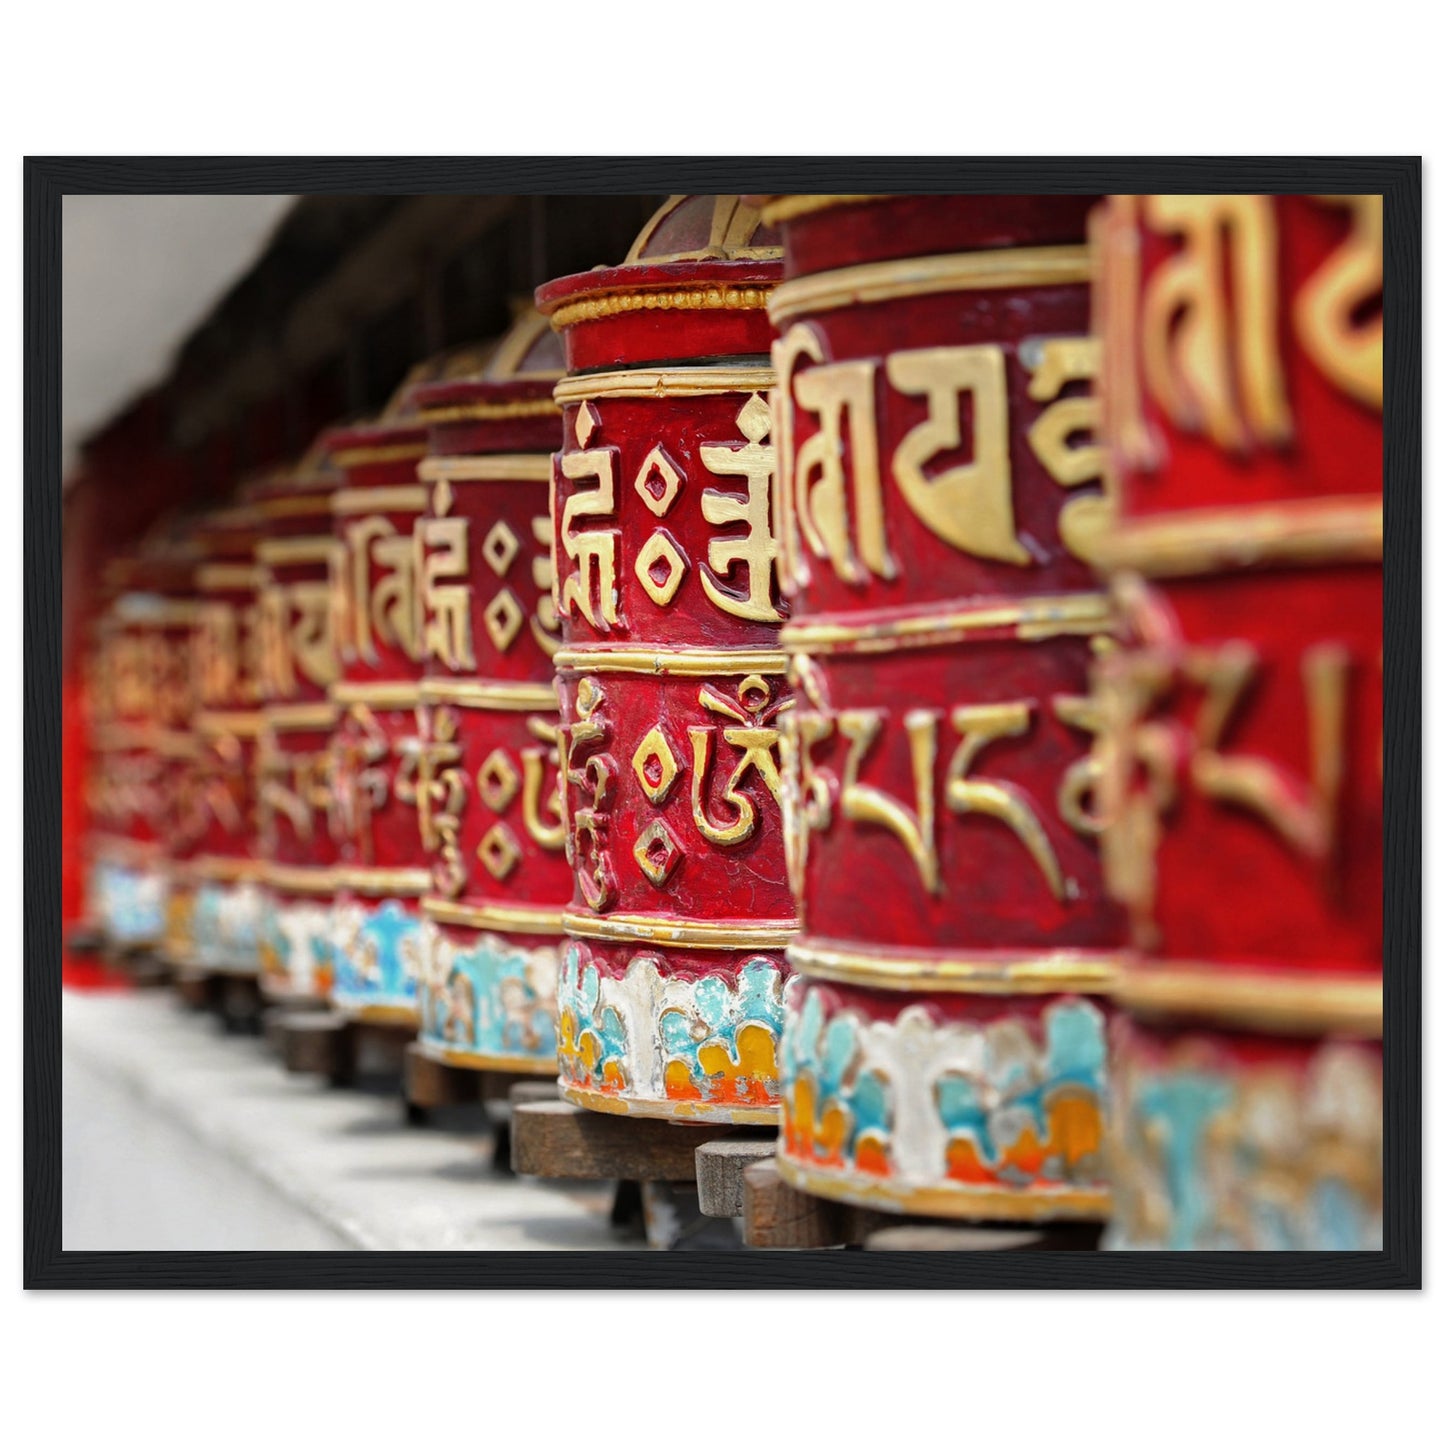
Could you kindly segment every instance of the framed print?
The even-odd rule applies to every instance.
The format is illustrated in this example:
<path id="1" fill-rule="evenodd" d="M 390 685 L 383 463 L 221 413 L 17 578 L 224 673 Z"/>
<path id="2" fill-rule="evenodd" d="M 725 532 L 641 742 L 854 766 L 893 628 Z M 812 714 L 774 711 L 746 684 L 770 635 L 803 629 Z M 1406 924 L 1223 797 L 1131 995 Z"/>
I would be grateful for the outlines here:
<path id="1" fill-rule="evenodd" d="M 1417 159 L 400 160 L 26 161 L 25 887 L 26 1279 L 31 1287 L 1401 1288 L 1420 1284 L 1420 166 Z M 167 359 L 142 383 L 121 368 L 119 334 Z"/>

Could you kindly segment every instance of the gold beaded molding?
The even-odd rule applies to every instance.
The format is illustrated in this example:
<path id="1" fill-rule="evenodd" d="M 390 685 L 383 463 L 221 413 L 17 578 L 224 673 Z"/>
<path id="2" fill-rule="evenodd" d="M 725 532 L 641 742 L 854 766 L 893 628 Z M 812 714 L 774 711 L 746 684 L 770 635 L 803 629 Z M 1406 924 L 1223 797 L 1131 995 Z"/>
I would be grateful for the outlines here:
<path id="1" fill-rule="evenodd" d="M 607 397 L 638 398 L 686 397 L 735 394 L 766 393 L 776 382 L 776 373 L 769 367 L 698 367 L 661 370 L 639 370 L 589 374 L 568 378 L 557 384 L 554 394 L 560 405 Z"/>
<path id="2" fill-rule="evenodd" d="M 559 332 L 575 324 L 641 310 L 759 310 L 767 308 L 771 288 L 759 286 L 739 287 L 706 286 L 701 288 L 640 292 L 632 291 L 579 299 L 559 306 L 550 318 L 552 327 Z"/>
<path id="3" fill-rule="evenodd" d="M 784 652 L 769 650 L 679 648 L 663 650 L 598 647 L 559 648 L 553 659 L 555 670 L 585 673 L 636 673 L 685 676 L 768 674 L 780 674 L 786 671 L 787 661 Z"/>

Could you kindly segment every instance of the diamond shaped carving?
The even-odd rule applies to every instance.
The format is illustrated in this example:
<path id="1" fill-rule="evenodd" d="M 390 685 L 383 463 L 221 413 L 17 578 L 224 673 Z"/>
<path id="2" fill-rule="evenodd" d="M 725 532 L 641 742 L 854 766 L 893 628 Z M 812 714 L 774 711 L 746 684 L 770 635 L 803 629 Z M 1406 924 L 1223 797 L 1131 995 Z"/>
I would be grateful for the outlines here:
<path id="1" fill-rule="evenodd" d="M 678 774 L 678 764 L 667 739 L 659 727 L 654 726 L 641 742 L 634 756 L 632 766 L 641 786 L 651 802 L 658 805 L 665 800 Z"/>
<path id="2" fill-rule="evenodd" d="M 739 412 L 736 421 L 740 431 L 752 442 L 759 443 L 771 431 L 771 413 L 768 403 L 756 392 Z"/>
<path id="3" fill-rule="evenodd" d="M 667 606 L 675 595 L 687 570 L 687 561 L 666 531 L 660 529 L 651 535 L 638 554 L 634 568 L 636 576 L 649 597 L 659 606 Z"/>
<path id="4" fill-rule="evenodd" d="M 682 849 L 660 817 L 639 835 L 633 851 L 642 872 L 655 887 L 663 887 L 682 859 Z"/>
<path id="5" fill-rule="evenodd" d="M 574 423 L 574 435 L 579 445 L 586 448 L 600 423 L 600 417 L 591 402 L 587 401 L 580 406 Z"/>
<path id="6" fill-rule="evenodd" d="M 680 490 L 683 478 L 677 467 L 659 443 L 645 458 L 634 480 L 634 486 L 638 494 L 655 516 L 663 517 L 673 504 Z"/>
<path id="7" fill-rule="evenodd" d="M 499 519 L 490 530 L 482 545 L 482 555 L 497 576 L 504 576 L 518 552 L 520 543 L 505 521 Z"/>
<path id="8" fill-rule="evenodd" d="M 477 780 L 480 797 L 489 808 L 498 813 L 504 811 L 516 795 L 520 780 L 519 775 L 507 752 L 499 746 L 484 761 L 477 771 Z"/>
<path id="9" fill-rule="evenodd" d="M 523 623 L 524 617 L 522 609 L 511 590 L 504 587 L 489 603 L 483 614 L 483 620 L 489 637 L 498 651 L 505 652 L 514 640 Z"/>
<path id="10" fill-rule="evenodd" d="M 477 855 L 495 880 L 502 881 L 513 871 L 520 857 L 520 850 L 515 837 L 505 823 L 498 822 L 484 836 L 478 846 Z"/>

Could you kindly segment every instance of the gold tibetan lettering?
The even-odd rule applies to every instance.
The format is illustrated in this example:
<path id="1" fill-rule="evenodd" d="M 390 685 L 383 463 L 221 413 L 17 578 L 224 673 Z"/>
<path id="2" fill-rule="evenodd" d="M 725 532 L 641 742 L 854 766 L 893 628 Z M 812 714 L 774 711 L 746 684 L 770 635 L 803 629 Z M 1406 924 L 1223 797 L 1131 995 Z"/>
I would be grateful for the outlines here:
<path id="1" fill-rule="evenodd" d="M 1013 508 L 1004 353 L 998 345 L 931 348 L 895 353 L 887 359 L 887 380 L 901 392 L 925 396 L 930 416 L 907 433 L 893 453 L 892 475 L 911 510 L 941 540 L 970 555 L 1020 566 L 1030 566 L 1033 560 L 1016 535 Z M 928 462 L 964 444 L 960 424 L 960 399 L 966 394 L 972 398 L 972 462 L 947 468 L 931 478 L 924 473 Z"/>
<path id="2" fill-rule="evenodd" d="M 845 762 L 839 807 L 847 820 L 881 826 L 892 832 L 904 845 L 915 864 L 926 890 L 938 895 L 942 889 L 935 834 L 934 771 L 936 759 L 938 713 L 916 709 L 905 714 L 916 806 L 911 810 L 878 788 L 859 782 L 862 763 L 881 730 L 885 712 L 880 709 L 857 709 L 841 711 L 837 719 L 838 732 L 851 743 Z"/>
<path id="3" fill-rule="evenodd" d="M 1326 377 L 1350 396 L 1375 410 L 1381 410 L 1383 393 L 1383 312 L 1377 308 L 1383 284 L 1383 195 L 1319 196 L 1321 202 L 1347 208 L 1351 215 L 1351 233 L 1299 290 L 1292 305 L 1295 324 L 1301 345 Z M 1368 305 L 1372 312 L 1362 324 L 1354 319 Z"/>
<path id="4" fill-rule="evenodd" d="M 1278 446 L 1289 440 L 1293 428 L 1278 346 L 1278 244 L 1273 198 L 1261 195 L 1153 195 L 1144 202 L 1145 221 L 1156 231 L 1181 238 L 1181 248 L 1150 276 L 1142 299 L 1141 346 L 1144 380 L 1161 407 L 1181 429 L 1203 432 L 1216 446 L 1243 453 L 1256 444 Z"/>
<path id="5" fill-rule="evenodd" d="M 779 547 L 771 531 L 771 489 L 775 460 L 774 447 L 762 444 L 772 427 L 769 408 L 760 395 L 754 394 L 738 413 L 737 425 L 747 440 L 746 445 L 720 444 L 702 445 L 698 451 L 703 464 L 717 476 L 741 476 L 746 482 L 746 495 L 741 498 L 713 487 L 703 491 L 701 505 L 704 518 L 715 527 L 741 521 L 746 529 L 743 535 L 715 538 L 709 542 L 707 561 L 713 575 L 704 570 L 699 575 L 705 593 L 715 605 L 732 615 L 749 620 L 780 621 L 782 616 L 772 604 L 773 576 Z M 747 593 L 741 598 L 719 585 L 735 563 L 742 563 Z"/>
<path id="6" fill-rule="evenodd" d="M 1024 735 L 1030 727 L 1031 705 L 1026 702 L 965 705 L 952 709 L 951 722 L 961 739 L 949 765 L 944 800 L 956 814 L 978 813 L 998 819 L 1013 831 L 1038 866 L 1056 899 L 1066 898 L 1066 885 L 1058 860 L 1043 827 L 1022 790 L 1014 784 L 984 781 L 969 775 L 980 753 L 994 741 Z"/>

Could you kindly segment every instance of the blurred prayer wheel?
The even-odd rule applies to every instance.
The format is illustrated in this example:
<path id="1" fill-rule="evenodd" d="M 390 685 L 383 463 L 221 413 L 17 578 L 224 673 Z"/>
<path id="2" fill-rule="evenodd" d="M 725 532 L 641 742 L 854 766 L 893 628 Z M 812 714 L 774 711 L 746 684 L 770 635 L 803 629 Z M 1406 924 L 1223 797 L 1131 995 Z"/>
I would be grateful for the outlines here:
<path id="1" fill-rule="evenodd" d="M 406 386 L 377 423 L 331 430 L 323 439 L 324 450 L 344 480 L 331 496 L 334 543 L 342 570 L 337 594 L 339 672 L 328 692 L 336 717 L 330 760 L 331 793 L 339 841 L 333 923 L 335 973 L 330 994 L 332 1006 L 361 1023 L 414 1025 L 422 943 L 420 901 L 431 881 L 418 834 L 406 763 L 416 747 L 425 643 L 417 524 L 427 505 L 427 489 L 417 480 L 416 467 L 426 451 L 426 429 L 413 416 Z"/>
<path id="2" fill-rule="evenodd" d="M 755 211 L 732 196 L 672 198 L 645 227 L 623 265 L 563 278 L 539 288 L 537 302 L 565 343 L 569 376 L 555 388 L 564 419 L 553 487 L 554 597 L 563 639 L 555 660 L 561 705 L 563 795 L 575 895 L 564 917 L 567 945 L 559 991 L 559 1065 L 565 1096 L 592 1109 L 672 1118 L 766 1123 L 775 1120 L 786 942 L 795 928 L 781 829 L 779 719 L 789 702 L 778 635 L 785 613 L 777 584 L 766 301 L 780 274 L 777 248 Z"/>
<path id="3" fill-rule="evenodd" d="M 1099 668 L 1101 794 L 1109 885 L 1128 911 L 1138 954 L 1122 978 L 1115 1133 L 1118 1178 L 1112 1246 L 1145 1249 L 1377 1249 L 1381 1247 L 1382 799 L 1382 198 L 1378 196 L 1114 196 L 1099 217 L 1099 318 L 1105 348 L 1104 429 L 1121 517 L 1104 550 L 1129 644 Z"/>
<path id="4" fill-rule="evenodd" d="M 194 570 L 195 615 L 191 646 L 194 755 L 184 827 L 190 854 L 186 869 L 192 890 L 187 922 L 188 961 L 215 972 L 257 975 L 265 916 L 255 818 L 256 752 L 262 721 L 259 692 L 258 573 L 254 558 L 262 518 L 251 510 L 235 507 L 205 515 L 192 532 L 200 558 Z"/>
<path id="5" fill-rule="evenodd" d="M 249 502 L 260 516 L 265 535 L 256 548 L 260 695 L 263 700 L 263 724 L 256 755 L 257 836 L 267 897 L 266 927 L 261 940 L 262 989 L 271 998 L 325 998 L 334 975 L 333 904 L 339 855 L 334 800 L 330 782 L 330 753 L 338 713 L 327 692 L 340 673 L 338 602 L 344 557 L 331 529 L 331 494 L 343 481 L 340 473 L 312 454 L 293 470 L 256 489 Z"/>
<path id="6" fill-rule="evenodd" d="M 92 799 L 100 925 L 110 946 L 127 950 L 162 948 L 168 931 L 184 932 L 181 920 L 171 916 L 172 876 L 180 873 L 177 910 L 188 911 L 181 818 L 194 742 L 190 729 L 191 696 L 189 662 L 194 608 L 190 601 L 190 557 L 175 539 L 151 538 L 136 556 L 112 563 L 107 581 L 120 592 L 100 625 L 100 706 L 92 740 L 100 756 Z"/>
<path id="7" fill-rule="evenodd" d="M 1089 664 L 1112 643 L 1113 615 L 1089 565 L 1106 513 L 1094 427 L 1098 344 L 1088 336 L 1087 197 L 767 197 L 763 215 L 783 230 L 786 279 L 772 294 L 781 564 L 793 614 L 782 634 L 798 704 L 786 721 L 789 864 L 800 911 L 784 1040 L 780 1172 L 799 1189 L 879 1209 L 984 1220 L 1103 1219 L 1110 1206 L 1104 1145 L 1108 996 L 1120 964 L 1122 917 L 1103 891 L 1093 795 Z"/>
<path id="8" fill-rule="evenodd" d="M 421 731 L 404 764 L 406 786 L 415 799 L 416 825 L 431 868 L 431 886 L 421 905 L 425 917 L 419 1005 L 419 1047 L 440 1061 L 466 1068 L 556 1074 L 556 990 L 564 904 L 571 896 L 571 871 L 565 859 L 557 770 L 557 701 L 552 679 L 558 628 L 552 602 L 548 484 L 562 417 L 551 390 L 562 374 L 561 345 L 541 317 L 532 311 L 518 321 L 483 370 L 418 387 L 414 401 L 429 435 L 429 453 L 417 471 L 429 500 L 418 530 L 426 658 Z"/>

